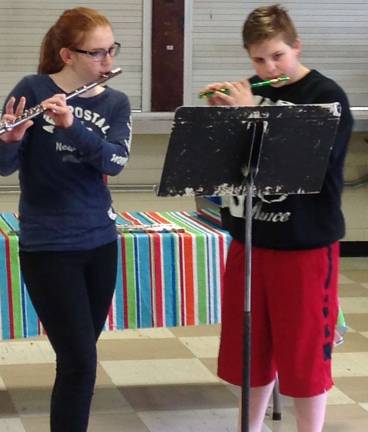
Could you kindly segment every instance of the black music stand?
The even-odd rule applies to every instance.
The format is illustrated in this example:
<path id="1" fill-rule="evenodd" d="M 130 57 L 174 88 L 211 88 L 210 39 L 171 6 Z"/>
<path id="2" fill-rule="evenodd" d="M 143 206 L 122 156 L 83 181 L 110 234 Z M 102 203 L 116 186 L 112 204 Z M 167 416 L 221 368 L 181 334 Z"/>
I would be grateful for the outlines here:
<path id="1" fill-rule="evenodd" d="M 242 396 L 242 432 L 249 431 L 250 348 L 251 332 L 251 256 L 252 234 L 252 198 L 257 194 L 269 195 L 318 193 L 322 185 L 340 117 L 340 104 L 335 104 L 243 107 L 180 107 L 176 112 L 158 192 L 158 196 L 189 196 L 208 195 L 213 196 L 236 195 L 246 195 L 245 220 L 245 247 L 247 252 L 245 262 L 244 353 Z"/>

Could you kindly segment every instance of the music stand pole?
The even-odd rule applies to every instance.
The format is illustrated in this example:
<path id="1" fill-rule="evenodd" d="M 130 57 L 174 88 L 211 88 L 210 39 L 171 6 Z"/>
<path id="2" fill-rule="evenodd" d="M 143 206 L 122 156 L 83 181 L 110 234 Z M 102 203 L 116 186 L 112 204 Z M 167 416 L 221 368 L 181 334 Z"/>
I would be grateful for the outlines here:
<path id="1" fill-rule="evenodd" d="M 251 384 L 250 380 L 251 372 L 251 295 L 252 257 L 252 205 L 254 186 L 254 179 L 258 172 L 263 141 L 265 125 L 264 121 L 250 121 L 250 127 L 252 128 L 251 141 L 249 147 L 249 154 L 247 166 L 245 170 L 245 177 L 244 181 L 246 186 L 245 215 L 245 243 L 244 256 L 245 260 L 244 265 L 245 277 L 244 284 L 244 303 L 243 326 L 243 376 L 241 398 L 241 432 L 248 432 L 249 428 L 250 412 L 249 408 L 250 402 L 250 388 Z"/>
<path id="2" fill-rule="evenodd" d="M 241 398 L 241 432 L 249 432 L 249 414 L 250 386 L 251 356 L 251 284 L 252 250 L 252 201 L 253 177 L 251 174 L 247 182 L 247 187 L 245 219 L 245 287 L 244 304 L 243 327 L 243 376 Z"/>

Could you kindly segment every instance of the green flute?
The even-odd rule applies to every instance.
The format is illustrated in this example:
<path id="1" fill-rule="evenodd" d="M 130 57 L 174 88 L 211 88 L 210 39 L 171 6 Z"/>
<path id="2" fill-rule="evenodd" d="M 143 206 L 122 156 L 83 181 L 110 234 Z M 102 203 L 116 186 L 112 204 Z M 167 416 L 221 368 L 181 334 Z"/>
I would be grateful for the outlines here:
<path id="1" fill-rule="evenodd" d="M 288 76 L 283 76 L 277 78 L 259 82 L 253 83 L 249 87 L 254 88 L 261 87 L 271 85 L 279 82 L 286 81 L 290 79 Z M 208 97 L 209 97 L 213 96 L 216 92 L 220 92 L 225 94 L 229 94 L 229 89 L 225 88 L 222 88 L 216 91 L 212 91 L 204 92 L 199 94 L 199 98 Z"/>

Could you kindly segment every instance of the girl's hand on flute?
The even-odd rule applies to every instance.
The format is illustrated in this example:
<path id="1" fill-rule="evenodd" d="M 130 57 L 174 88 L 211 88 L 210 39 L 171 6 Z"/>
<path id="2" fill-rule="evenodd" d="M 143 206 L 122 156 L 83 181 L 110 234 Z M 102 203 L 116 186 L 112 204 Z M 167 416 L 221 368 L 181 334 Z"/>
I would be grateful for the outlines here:
<path id="1" fill-rule="evenodd" d="M 66 128 L 70 127 L 73 123 L 74 117 L 69 107 L 66 102 L 66 94 L 56 94 L 50 98 L 45 100 L 41 104 L 44 109 L 47 110 L 47 116 L 51 117 L 57 127 Z"/>
<path id="2" fill-rule="evenodd" d="M 0 120 L 10 124 L 16 121 L 17 117 L 22 115 L 25 107 L 26 101 L 25 97 L 21 97 L 16 107 L 15 106 L 15 98 L 11 97 L 8 101 L 5 107 L 5 113 Z M 26 131 L 29 127 L 33 125 L 33 121 L 30 120 L 20 125 L 15 127 L 9 131 L 4 133 L 0 137 L 1 141 L 5 143 L 9 143 L 16 142 L 22 140 Z"/>
<path id="3" fill-rule="evenodd" d="M 209 84 L 206 88 L 201 91 L 201 94 L 209 92 L 214 93 L 207 97 L 208 104 L 212 106 L 218 105 L 237 106 L 251 106 L 255 105 L 250 85 L 248 80 L 244 80 L 236 82 L 231 82 L 215 83 Z M 227 94 L 218 90 L 227 88 Z"/>

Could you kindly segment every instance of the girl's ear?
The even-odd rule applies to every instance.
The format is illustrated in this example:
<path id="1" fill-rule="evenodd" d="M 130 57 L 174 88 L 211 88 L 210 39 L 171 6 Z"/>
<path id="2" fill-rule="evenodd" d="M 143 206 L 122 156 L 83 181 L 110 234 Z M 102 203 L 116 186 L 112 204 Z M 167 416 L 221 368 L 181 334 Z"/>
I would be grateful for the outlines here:
<path id="1" fill-rule="evenodd" d="M 65 64 L 71 64 L 73 60 L 72 58 L 72 54 L 73 54 L 71 50 L 67 48 L 64 47 L 60 49 L 59 54 L 62 60 Z"/>

